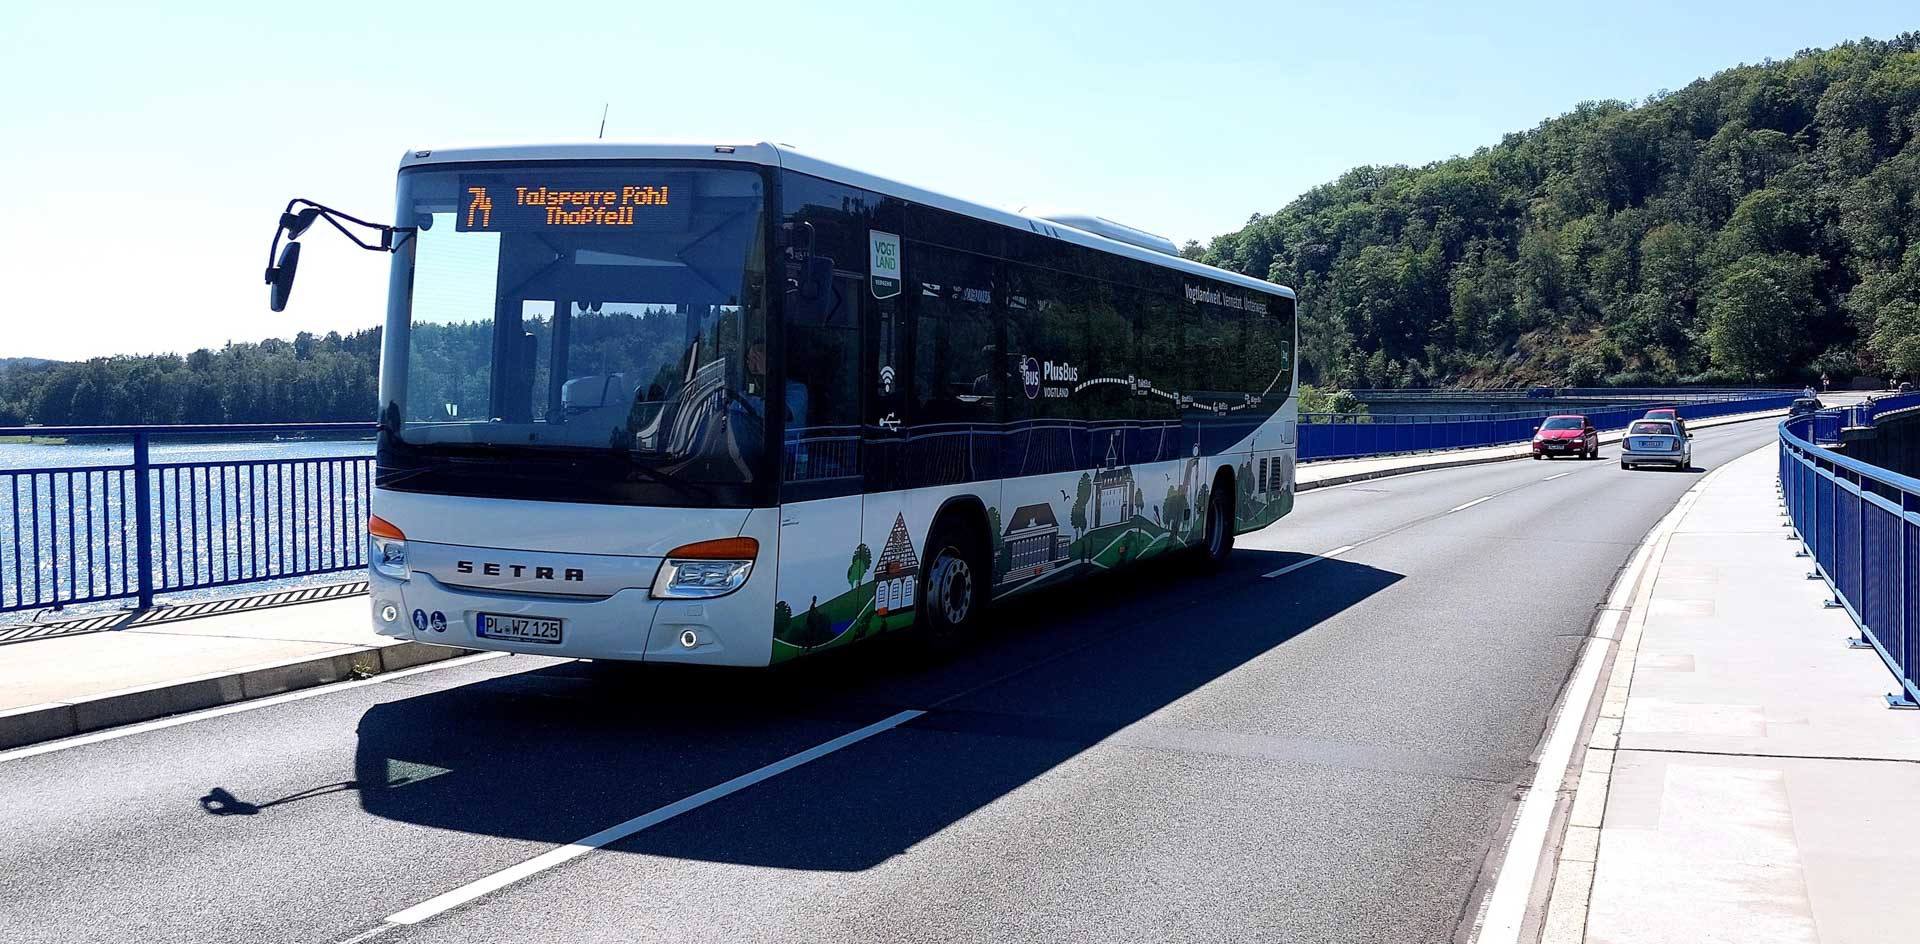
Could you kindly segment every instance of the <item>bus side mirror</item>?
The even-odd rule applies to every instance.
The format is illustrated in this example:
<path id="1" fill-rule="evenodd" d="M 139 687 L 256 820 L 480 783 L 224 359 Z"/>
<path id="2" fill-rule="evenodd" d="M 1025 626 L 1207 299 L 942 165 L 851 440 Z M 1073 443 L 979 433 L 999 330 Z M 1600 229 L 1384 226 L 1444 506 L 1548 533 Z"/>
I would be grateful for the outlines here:
<path id="1" fill-rule="evenodd" d="M 301 243 L 289 241 L 283 247 L 276 265 L 266 271 L 265 280 L 270 288 L 270 309 L 275 312 L 283 311 L 288 301 L 297 269 L 301 247 Z"/>
<path id="2" fill-rule="evenodd" d="M 825 325 L 838 307 L 834 297 L 833 281 L 834 263 L 831 258 L 820 256 L 808 256 L 798 267 L 798 276 L 789 287 L 788 304 L 788 317 L 791 323 L 807 325 Z"/>

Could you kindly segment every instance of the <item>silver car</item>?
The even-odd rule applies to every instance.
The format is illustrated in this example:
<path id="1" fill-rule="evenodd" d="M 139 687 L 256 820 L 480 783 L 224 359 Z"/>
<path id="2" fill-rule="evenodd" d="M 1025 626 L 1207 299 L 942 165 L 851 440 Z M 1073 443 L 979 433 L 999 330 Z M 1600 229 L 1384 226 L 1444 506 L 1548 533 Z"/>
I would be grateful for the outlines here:
<path id="1" fill-rule="evenodd" d="M 1620 462 L 1621 468 L 1626 469 L 1644 465 L 1665 465 L 1680 469 L 1691 468 L 1691 436 L 1681 432 L 1672 420 L 1641 419 L 1632 423 L 1626 432 Z"/>

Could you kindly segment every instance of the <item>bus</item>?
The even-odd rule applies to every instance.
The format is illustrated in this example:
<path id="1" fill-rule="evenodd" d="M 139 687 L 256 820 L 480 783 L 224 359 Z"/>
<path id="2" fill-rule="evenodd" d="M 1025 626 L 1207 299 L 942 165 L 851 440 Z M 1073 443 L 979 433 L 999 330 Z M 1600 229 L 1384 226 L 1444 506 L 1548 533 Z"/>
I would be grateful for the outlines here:
<path id="1" fill-rule="evenodd" d="M 410 151 L 400 164 L 395 225 L 384 228 L 392 260 L 383 344 L 369 581 L 376 630 L 420 643 L 603 660 L 763 667 L 905 631 L 945 645 L 976 634 L 990 602 L 1176 553 L 1218 563 L 1238 534 L 1268 526 L 1292 509 L 1296 444 L 1296 301 L 1291 289 L 1183 259 L 1170 242 L 1096 216 L 997 210 L 848 169 L 779 145 L 587 143 Z"/>

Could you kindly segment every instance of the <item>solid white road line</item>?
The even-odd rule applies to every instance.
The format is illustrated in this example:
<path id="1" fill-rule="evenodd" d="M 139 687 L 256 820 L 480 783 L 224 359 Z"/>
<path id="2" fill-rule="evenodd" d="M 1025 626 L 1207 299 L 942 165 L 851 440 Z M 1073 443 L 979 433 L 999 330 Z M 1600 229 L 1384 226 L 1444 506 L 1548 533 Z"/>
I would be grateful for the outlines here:
<path id="1" fill-rule="evenodd" d="M 905 710 L 855 731 L 816 746 L 624 822 L 388 916 L 385 922 L 403 925 L 416 924 L 519 881 L 759 783 L 814 760 L 894 728 L 927 712 L 920 710 Z"/>
<path id="2" fill-rule="evenodd" d="M 0 752 L 0 762 L 15 760 L 223 716 L 245 712 L 348 690 L 424 673 L 468 665 L 508 655 L 504 652 L 488 652 L 446 660 L 381 674 L 365 679 L 335 683 L 207 709 Z"/>
<path id="3" fill-rule="evenodd" d="M 1482 944 L 1517 941 L 1532 889 L 1533 881 L 1554 810 L 1554 799 L 1567 770 L 1611 640 L 1592 637 L 1583 648 L 1567 690 L 1567 698 L 1556 721 L 1514 825 L 1502 870 L 1486 905 L 1485 918 L 1475 942 Z"/>
<path id="4" fill-rule="evenodd" d="M 1334 558 L 1353 549 L 1356 545 L 1343 545 L 1318 555 L 1312 556 L 1304 560 L 1296 562 L 1263 575 L 1264 578 L 1273 578 L 1285 575 L 1328 559 Z"/>
<path id="5" fill-rule="evenodd" d="M 1541 481 L 1553 481 L 1574 474 L 1574 472 L 1570 471 L 1560 473 L 1546 477 Z"/>
<path id="6" fill-rule="evenodd" d="M 1459 512 L 1473 507 L 1482 503 L 1490 500 L 1495 497 L 1490 495 L 1479 498 L 1457 506 L 1449 510 L 1449 514 Z"/>

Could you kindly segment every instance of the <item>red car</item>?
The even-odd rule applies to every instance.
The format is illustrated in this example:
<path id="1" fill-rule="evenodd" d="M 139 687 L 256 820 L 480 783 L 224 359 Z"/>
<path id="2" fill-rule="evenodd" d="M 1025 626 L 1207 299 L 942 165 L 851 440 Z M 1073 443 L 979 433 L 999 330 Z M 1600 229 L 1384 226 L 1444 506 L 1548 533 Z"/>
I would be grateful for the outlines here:
<path id="1" fill-rule="evenodd" d="M 1596 460 L 1599 456 L 1599 435 L 1595 427 L 1582 415 L 1549 416 L 1541 425 L 1531 442 L 1532 458 L 1538 459 L 1567 455 Z"/>
<path id="2" fill-rule="evenodd" d="M 1667 420 L 1673 422 L 1680 433 L 1683 437 L 1688 436 L 1685 423 L 1675 408 L 1657 408 L 1649 410 L 1643 418 L 1653 420 Z"/>

